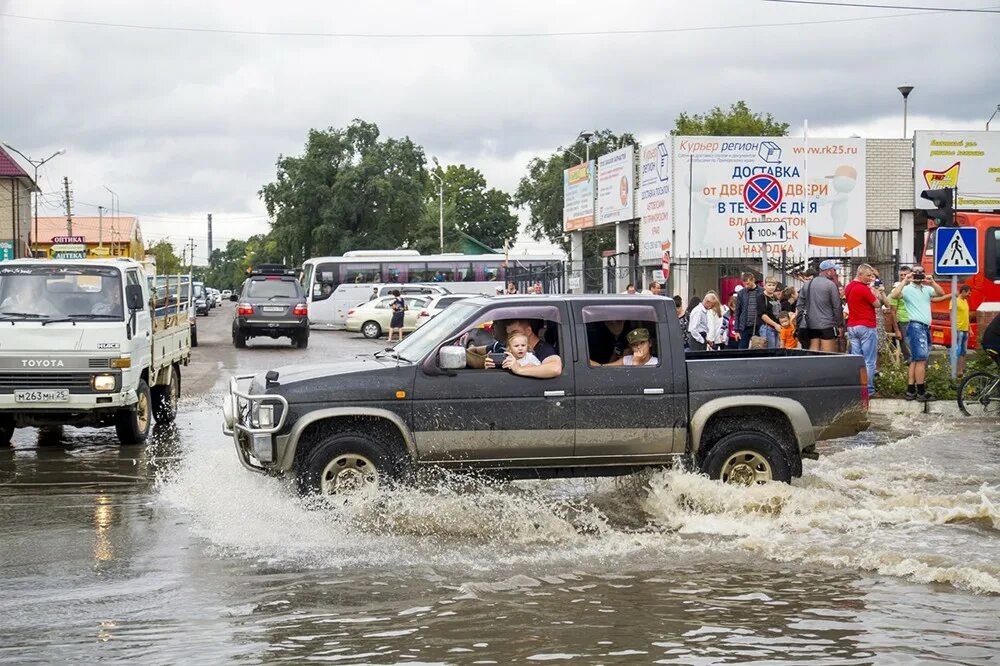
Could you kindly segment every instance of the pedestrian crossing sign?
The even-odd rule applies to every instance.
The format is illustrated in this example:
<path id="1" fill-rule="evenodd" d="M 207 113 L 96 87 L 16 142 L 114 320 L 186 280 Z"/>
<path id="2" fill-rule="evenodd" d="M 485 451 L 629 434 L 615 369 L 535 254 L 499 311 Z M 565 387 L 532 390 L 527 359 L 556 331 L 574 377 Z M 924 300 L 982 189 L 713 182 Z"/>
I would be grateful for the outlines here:
<path id="1" fill-rule="evenodd" d="M 977 229 L 968 227 L 940 227 L 935 230 L 935 273 L 944 276 L 963 276 L 977 274 L 979 266 Z"/>

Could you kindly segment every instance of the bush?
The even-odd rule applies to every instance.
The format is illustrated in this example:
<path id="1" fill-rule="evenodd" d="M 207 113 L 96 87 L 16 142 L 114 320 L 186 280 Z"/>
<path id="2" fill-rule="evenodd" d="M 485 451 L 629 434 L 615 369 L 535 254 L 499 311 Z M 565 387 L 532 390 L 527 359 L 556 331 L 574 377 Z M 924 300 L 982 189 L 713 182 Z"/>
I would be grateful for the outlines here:
<path id="1" fill-rule="evenodd" d="M 891 352 L 884 350 L 879 356 L 879 374 L 875 383 L 877 392 L 883 397 L 903 397 L 907 388 L 908 364 L 897 360 Z M 928 362 L 926 376 L 926 388 L 939 399 L 953 400 L 957 398 L 958 383 L 951 380 L 948 353 L 946 349 L 943 353 L 933 353 Z M 970 353 L 967 362 L 966 374 L 982 370 L 995 371 L 996 365 L 988 355 L 980 349 Z"/>

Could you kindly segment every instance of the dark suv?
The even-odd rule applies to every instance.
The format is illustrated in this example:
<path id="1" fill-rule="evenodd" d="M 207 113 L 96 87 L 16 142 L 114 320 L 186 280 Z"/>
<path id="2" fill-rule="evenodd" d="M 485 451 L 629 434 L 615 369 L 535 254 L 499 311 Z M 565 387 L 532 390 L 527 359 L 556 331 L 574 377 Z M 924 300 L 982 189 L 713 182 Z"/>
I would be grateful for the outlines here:
<path id="1" fill-rule="evenodd" d="M 293 270 L 283 266 L 261 266 L 254 270 L 244 283 L 240 294 L 232 297 L 238 304 L 232 327 L 233 345 L 238 348 L 244 348 L 248 338 L 263 336 L 273 338 L 290 337 L 294 347 L 307 348 L 309 335 L 308 311 L 305 296 Z"/>

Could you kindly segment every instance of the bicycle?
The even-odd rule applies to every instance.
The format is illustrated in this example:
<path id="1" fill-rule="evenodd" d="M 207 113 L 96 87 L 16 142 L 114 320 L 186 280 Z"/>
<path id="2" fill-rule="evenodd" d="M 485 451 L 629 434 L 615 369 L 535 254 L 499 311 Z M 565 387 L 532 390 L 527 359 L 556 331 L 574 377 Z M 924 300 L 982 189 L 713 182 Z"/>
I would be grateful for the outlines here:
<path id="1" fill-rule="evenodd" d="M 967 416 L 1000 417 L 1000 376 L 987 372 L 977 372 L 966 377 L 961 383 L 958 390 L 958 402 L 961 412 Z"/>

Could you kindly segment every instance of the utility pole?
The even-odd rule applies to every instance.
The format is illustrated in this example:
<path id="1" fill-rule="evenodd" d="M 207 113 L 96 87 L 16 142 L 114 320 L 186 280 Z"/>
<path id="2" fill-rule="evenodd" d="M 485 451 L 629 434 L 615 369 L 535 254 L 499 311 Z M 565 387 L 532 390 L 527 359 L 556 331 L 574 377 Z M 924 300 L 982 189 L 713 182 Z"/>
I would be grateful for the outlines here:
<path id="1" fill-rule="evenodd" d="M 209 262 L 210 262 L 213 251 L 212 219 L 212 213 L 208 213 L 207 218 L 207 227 L 208 237 L 208 252 Z"/>
<path id="2" fill-rule="evenodd" d="M 103 247 L 103 206 L 99 205 L 98 207 L 99 213 L 99 247 Z"/>
<path id="3" fill-rule="evenodd" d="M 190 257 L 190 268 L 193 273 L 195 252 L 196 245 L 193 237 L 189 237 Z"/>
<path id="4" fill-rule="evenodd" d="M 65 202 L 67 226 L 67 236 L 73 236 L 72 222 L 71 195 L 68 177 L 64 177 Z"/>

